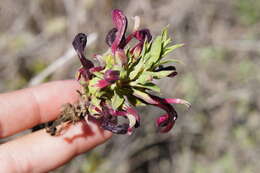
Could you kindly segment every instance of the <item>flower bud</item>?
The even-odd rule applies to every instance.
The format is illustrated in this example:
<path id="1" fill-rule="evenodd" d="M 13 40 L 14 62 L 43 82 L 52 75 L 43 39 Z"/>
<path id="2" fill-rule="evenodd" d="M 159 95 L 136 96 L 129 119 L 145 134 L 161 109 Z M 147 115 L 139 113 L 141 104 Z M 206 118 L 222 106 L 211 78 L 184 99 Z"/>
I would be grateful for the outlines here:
<path id="1" fill-rule="evenodd" d="M 120 72 L 115 70 L 107 70 L 104 75 L 104 79 L 109 82 L 112 83 L 118 80 L 119 80 L 119 78 Z"/>

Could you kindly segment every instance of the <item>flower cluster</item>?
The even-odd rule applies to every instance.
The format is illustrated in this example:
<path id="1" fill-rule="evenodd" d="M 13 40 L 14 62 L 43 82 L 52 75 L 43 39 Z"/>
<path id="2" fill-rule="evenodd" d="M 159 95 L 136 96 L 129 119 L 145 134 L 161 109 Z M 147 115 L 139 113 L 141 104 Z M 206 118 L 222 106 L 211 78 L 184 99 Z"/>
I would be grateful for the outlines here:
<path id="1" fill-rule="evenodd" d="M 102 55 L 95 55 L 95 59 L 99 62 L 98 66 L 85 57 L 84 51 L 87 41 L 87 36 L 82 33 L 76 35 L 72 44 L 78 55 L 82 66 L 78 71 L 77 78 L 81 84 L 83 89 L 80 93 L 81 99 L 85 109 L 81 112 L 80 116 L 85 117 L 87 116 L 98 120 L 103 128 L 117 134 L 131 134 L 134 128 L 140 127 L 140 116 L 134 107 L 148 105 L 153 105 L 164 110 L 165 114 L 161 115 L 155 120 L 160 132 L 168 132 L 173 126 L 177 118 L 177 113 L 171 104 L 184 104 L 189 106 L 188 102 L 182 99 L 162 98 L 151 93 L 159 93 L 160 89 L 153 81 L 167 77 L 173 77 L 177 74 L 175 66 L 166 66 L 173 60 L 167 60 L 163 57 L 175 49 L 182 46 L 182 44 L 171 45 L 171 39 L 169 38 L 167 28 L 163 30 L 162 34 L 153 39 L 149 29 L 138 29 L 138 18 L 136 18 L 136 22 L 134 30 L 130 34 L 126 34 L 128 20 L 121 10 L 116 9 L 112 11 L 112 17 L 115 27 L 110 30 L 106 37 L 106 42 L 109 47 L 108 51 Z M 119 124 L 118 117 L 124 117 L 128 119 L 128 123 Z"/>

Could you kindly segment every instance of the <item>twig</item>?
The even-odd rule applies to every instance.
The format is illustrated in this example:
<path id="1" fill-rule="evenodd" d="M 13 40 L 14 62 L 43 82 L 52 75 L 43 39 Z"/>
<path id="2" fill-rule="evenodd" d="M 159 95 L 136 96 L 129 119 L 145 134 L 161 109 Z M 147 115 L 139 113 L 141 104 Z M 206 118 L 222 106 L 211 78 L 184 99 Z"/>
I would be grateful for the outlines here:
<path id="1" fill-rule="evenodd" d="M 63 66 L 71 60 L 76 54 L 73 48 L 70 48 L 64 55 L 60 57 L 52 63 L 40 73 L 36 76 L 31 79 L 28 85 L 31 86 L 37 85 L 39 84 L 51 74 L 61 67 Z M 93 34 L 89 34 L 88 39 L 87 47 L 88 46 L 92 44 L 96 41 L 98 36 L 97 35 L 96 33 L 91 33 Z"/>

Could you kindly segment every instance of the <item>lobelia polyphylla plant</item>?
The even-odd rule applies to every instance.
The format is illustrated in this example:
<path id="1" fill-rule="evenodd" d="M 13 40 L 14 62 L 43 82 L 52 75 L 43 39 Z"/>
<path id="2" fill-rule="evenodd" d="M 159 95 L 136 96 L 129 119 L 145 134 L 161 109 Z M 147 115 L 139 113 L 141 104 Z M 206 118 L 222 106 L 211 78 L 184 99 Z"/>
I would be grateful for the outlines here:
<path id="1" fill-rule="evenodd" d="M 78 56 L 82 66 L 78 71 L 77 79 L 82 86 L 82 90 L 78 91 L 80 98 L 76 104 L 69 104 L 65 105 L 60 117 L 47 127 L 47 131 L 53 135 L 57 134 L 61 130 L 57 130 L 58 125 L 64 123 L 74 123 L 83 119 L 88 119 L 93 118 L 100 122 L 101 127 L 116 134 L 131 134 L 134 128 L 140 127 L 140 116 L 134 107 L 148 105 L 153 105 L 162 109 L 166 112 L 155 120 L 160 132 L 167 132 L 172 129 L 177 118 L 177 113 L 171 104 L 184 104 L 189 107 L 191 105 L 186 101 L 181 99 L 167 98 L 162 98 L 151 93 L 160 93 L 160 89 L 153 81 L 167 77 L 171 78 L 178 75 L 174 66 L 166 66 L 173 60 L 165 60 L 166 55 L 175 49 L 182 46 L 182 44 L 171 45 L 172 42 L 168 35 L 167 27 L 163 30 L 161 35 L 157 36 L 153 41 L 149 29 L 138 29 L 139 23 L 139 18 L 135 16 L 135 26 L 133 32 L 126 36 L 127 24 L 127 19 L 121 10 L 116 9 L 112 11 L 112 17 L 115 27 L 110 30 L 106 37 L 106 42 L 110 49 L 102 55 L 94 55 L 99 62 L 99 66 L 95 66 L 92 62 L 85 57 L 84 52 L 87 41 L 87 36 L 82 33 L 76 35 L 72 44 Z M 118 117 L 123 117 L 128 118 L 128 123 L 119 124 Z M 134 47 L 129 44 L 131 40 L 136 40 Z"/>

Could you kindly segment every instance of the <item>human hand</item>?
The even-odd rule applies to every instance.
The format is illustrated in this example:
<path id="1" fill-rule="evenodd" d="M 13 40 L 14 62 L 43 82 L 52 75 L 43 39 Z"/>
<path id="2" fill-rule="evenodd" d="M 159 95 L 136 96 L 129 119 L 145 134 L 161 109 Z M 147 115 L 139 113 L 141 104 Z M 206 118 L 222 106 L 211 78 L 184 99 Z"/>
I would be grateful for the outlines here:
<path id="1" fill-rule="evenodd" d="M 104 142 L 111 137 L 112 133 L 102 130 L 97 124 L 93 123 L 87 124 L 82 121 L 70 127 L 63 136 L 52 136 L 43 129 L 6 143 L 0 145 L 0 172 L 46 172 L 54 169 L 64 164 L 77 155 L 87 151 Z M 33 127 L 38 124 L 54 120 L 59 114 L 61 105 L 69 102 L 72 103 L 77 100 L 77 95 L 76 90 L 81 86 L 74 81 L 58 81 L 44 84 L 36 87 L 15 91 L 10 93 L 0 94 L 0 138 L 8 137 L 16 133 Z"/>

